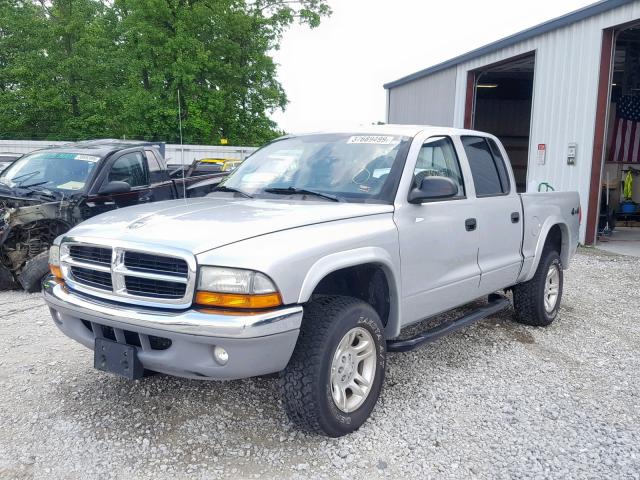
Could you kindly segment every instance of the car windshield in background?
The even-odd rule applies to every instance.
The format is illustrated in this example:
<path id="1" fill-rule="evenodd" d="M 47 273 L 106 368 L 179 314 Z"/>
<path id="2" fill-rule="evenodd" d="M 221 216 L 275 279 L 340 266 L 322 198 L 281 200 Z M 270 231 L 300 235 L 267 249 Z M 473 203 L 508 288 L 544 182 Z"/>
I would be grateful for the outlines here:
<path id="1" fill-rule="evenodd" d="M 83 190 L 91 172 L 101 157 L 83 154 L 55 152 L 44 152 L 28 155 L 17 160 L 0 174 L 0 183 L 12 188 L 34 188 L 65 192 L 73 192 Z"/>
<path id="2" fill-rule="evenodd" d="M 221 185 L 221 190 L 235 190 L 252 196 L 269 197 L 289 195 L 304 195 L 309 199 L 336 199 L 355 202 L 370 201 L 391 202 L 399 175 L 410 139 L 406 137 L 389 135 L 340 134 L 319 134 L 294 137 L 276 141 L 259 150 L 242 163 Z"/>

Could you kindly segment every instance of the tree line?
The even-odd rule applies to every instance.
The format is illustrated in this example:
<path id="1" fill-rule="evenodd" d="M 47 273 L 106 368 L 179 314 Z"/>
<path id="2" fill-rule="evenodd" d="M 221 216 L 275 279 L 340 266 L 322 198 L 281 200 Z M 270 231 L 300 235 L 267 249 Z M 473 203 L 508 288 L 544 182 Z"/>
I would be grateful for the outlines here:
<path id="1" fill-rule="evenodd" d="M 270 55 L 280 44 L 284 31 L 296 21 L 315 28 L 331 11 L 324 0 L 0 0 L 0 138 L 67 140 L 107 137 L 158 140 L 174 143 L 178 141 L 178 90 L 185 143 L 216 144 L 223 138 L 236 145 L 258 145 L 280 134 L 268 113 L 286 107 L 287 97 L 276 77 L 276 65 Z"/>

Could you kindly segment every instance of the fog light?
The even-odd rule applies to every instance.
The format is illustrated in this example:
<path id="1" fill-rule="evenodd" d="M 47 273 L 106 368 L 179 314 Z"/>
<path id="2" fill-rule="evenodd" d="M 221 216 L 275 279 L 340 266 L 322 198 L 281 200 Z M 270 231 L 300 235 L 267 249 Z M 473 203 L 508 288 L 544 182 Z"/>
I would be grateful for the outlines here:
<path id="1" fill-rule="evenodd" d="M 221 365 L 225 365 L 228 361 L 228 357 L 229 359 L 228 353 L 224 348 L 219 346 L 215 346 L 214 351 L 214 357 L 217 362 Z"/>

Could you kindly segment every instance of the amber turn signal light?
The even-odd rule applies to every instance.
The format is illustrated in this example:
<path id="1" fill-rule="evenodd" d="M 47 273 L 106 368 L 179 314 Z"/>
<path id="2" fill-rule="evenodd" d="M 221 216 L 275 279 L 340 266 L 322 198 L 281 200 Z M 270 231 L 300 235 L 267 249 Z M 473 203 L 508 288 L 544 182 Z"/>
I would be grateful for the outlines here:
<path id="1" fill-rule="evenodd" d="M 214 293 L 215 292 L 197 291 L 195 302 L 199 305 L 203 306 L 227 308 L 252 309 L 260 309 L 276 307 L 282 304 L 281 296 L 277 293 L 261 294 L 250 295 L 242 294 Z"/>
<path id="2" fill-rule="evenodd" d="M 56 265 L 51 265 L 50 263 L 49 267 L 51 274 L 57 278 L 62 280 L 63 278 L 62 272 L 60 267 Z"/>

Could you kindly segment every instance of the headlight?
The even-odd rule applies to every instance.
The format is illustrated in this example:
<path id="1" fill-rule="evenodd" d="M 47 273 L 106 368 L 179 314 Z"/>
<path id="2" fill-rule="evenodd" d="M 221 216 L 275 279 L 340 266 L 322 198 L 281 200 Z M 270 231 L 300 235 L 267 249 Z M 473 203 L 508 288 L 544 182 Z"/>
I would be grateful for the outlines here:
<path id="1" fill-rule="evenodd" d="M 55 244 L 50 247 L 49 254 L 49 267 L 51 274 L 58 278 L 62 280 L 63 276 L 60 267 L 60 246 Z"/>
<path id="2" fill-rule="evenodd" d="M 275 307 L 282 304 L 280 295 L 275 285 L 271 279 L 262 273 L 248 270 L 219 267 L 210 267 L 204 266 L 200 268 L 196 301 L 198 305 L 231 308 L 240 308 L 255 309 Z"/>

